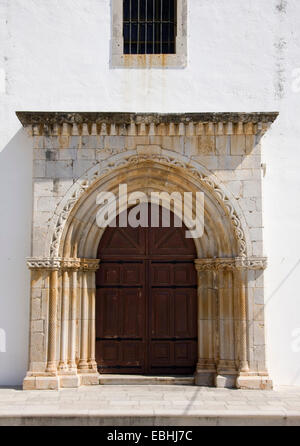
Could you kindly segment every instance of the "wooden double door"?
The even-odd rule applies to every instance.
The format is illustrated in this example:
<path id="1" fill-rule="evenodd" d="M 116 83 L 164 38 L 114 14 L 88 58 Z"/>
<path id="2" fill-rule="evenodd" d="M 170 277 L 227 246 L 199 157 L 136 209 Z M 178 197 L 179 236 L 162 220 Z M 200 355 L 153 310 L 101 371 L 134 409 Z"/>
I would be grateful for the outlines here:
<path id="1" fill-rule="evenodd" d="M 194 242 L 185 237 L 185 228 L 107 228 L 99 247 L 101 262 L 96 278 L 96 359 L 100 373 L 172 375 L 193 374 L 197 360 L 197 279 L 193 260 L 196 256 Z"/>

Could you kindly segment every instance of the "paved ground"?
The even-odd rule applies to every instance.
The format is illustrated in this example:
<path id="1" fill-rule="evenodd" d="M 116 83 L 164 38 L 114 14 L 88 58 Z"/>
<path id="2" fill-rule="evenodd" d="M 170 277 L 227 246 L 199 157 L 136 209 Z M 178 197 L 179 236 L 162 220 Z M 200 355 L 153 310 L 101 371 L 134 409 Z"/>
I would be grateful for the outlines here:
<path id="1" fill-rule="evenodd" d="M 59 391 L 25 391 L 8 388 L 0 388 L 0 425 L 104 425 L 127 426 L 156 425 L 156 426 L 197 425 L 300 425 L 300 387 L 282 387 L 274 391 L 250 391 L 219 389 L 177 385 L 151 385 L 135 386 L 115 385 L 111 386 L 101 386 L 85 387 L 77 389 L 66 389 Z"/>

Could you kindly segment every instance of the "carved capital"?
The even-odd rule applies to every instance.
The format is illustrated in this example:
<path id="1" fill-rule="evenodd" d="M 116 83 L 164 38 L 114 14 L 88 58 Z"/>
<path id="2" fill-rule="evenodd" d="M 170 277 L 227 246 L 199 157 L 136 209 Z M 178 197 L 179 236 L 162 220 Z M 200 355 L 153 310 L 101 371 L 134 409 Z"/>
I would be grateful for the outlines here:
<path id="1" fill-rule="evenodd" d="M 93 272 L 97 271 L 99 268 L 100 259 L 81 259 L 81 263 L 80 268 L 82 271 Z"/>
<path id="2" fill-rule="evenodd" d="M 263 270 L 267 268 L 267 258 L 265 257 L 244 257 L 246 258 L 241 257 L 237 257 L 235 260 L 236 265 L 236 269 L 253 270 Z"/>
<path id="3" fill-rule="evenodd" d="M 62 259 L 61 265 L 61 269 L 64 270 L 71 270 L 76 271 L 80 270 L 81 264 L 81 263 L 80 259 L 75 258 L 73 259 L 69 258 L 71 259 Z"/>
<path id="4" fill-rule="evenodd" d="M 61 258 L 49 258 L 41 258 L 38 257 L 34 258 L 27 258 L 27 265 L 30 270 L 38 270 L 42 269 L 47 270 L 59 270 L 61 267 Z"/>
<path id="5" fill-rule="evenodd" d="M 236 257 L 234 258 L 219 258 L 197 259 L 195 261 L 195 267 L 198 272 L 205 271 L 233 270 L 262 270 L 266 269 L 267 265 L 267 259 L 264 257 Z"/>
<path id="6" fill-rule="evenodd" d="M 96 271 L 99 267 L 100 259 L 91 259 L 69 258 L 50 257 L 48 258 L 27 258 L 27 265 L 30 270 L 73 270 L 77 271 L 81 270 L 86 271 Z"/>

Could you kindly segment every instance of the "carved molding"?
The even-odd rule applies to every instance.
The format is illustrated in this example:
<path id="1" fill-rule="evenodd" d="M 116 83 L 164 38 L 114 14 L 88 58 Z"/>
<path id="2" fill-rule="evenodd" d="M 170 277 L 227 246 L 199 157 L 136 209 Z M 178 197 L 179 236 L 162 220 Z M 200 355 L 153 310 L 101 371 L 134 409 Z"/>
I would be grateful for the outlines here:
<path id="1" fill-rule="evenodd" d="M 27 265 L 30 270 L 37 270 L 41 269 L 50 270 L 59 270 L 61 267 L 61 259 L 56 257 L 49 257 L 47 258 L 27 258 Z"/>
<path id="2" fill-rule="evenodd" d="M 267 258 L 263 257 L 238 257 L 234 258 L 220 258 L 210 259 L 212 258 L 204 259 L 195 259 L 195 266 L 197 271 L 208 271 L 231 270 L 262 270 L 266 269 L 267 265 Z"/>
<path id="3" fill-rule="evenodd" d="M 92 136 L 96 135 L 105 136 L 139 136 L 143 135 L 156 136 L 184 136 L 250 134 L 259 135 L 264 134 L 277 117 L 278 112 L 244 113 L 180 113 L 176 114 L 140 113 L 102 112 L 16 112 L 17 116 L 31 136 Z"/>
<path id="4" fill-rule="evenodd" d="M 100 259 L 84 259 L 70 258 L 68 259 L 56 257 L 52 258 L 50 257 L 48 258 L 27 258 L 27 265 L 30 270 L 68 270 L 96 271 L 99 267 Z"/>
<path id="5" fill-rule="evenodd" d="M 209 172 L 205 173 L 189 161 L 180 160 L 178 156 L 168 156 L 167 155 L 136 155 L 122 158 L 115 161 L 111 160 L 105 167 L 100 163 L 89 170 L 75 183 L 73 192 L 66 202 L 58 217 L 53 234 L 50 249 L 50 255 L 54 257 L 58 255 L 60 239 L 64 228 L 65 223 L 71 211 L 81 195 L 96 181 L 102 176 L 110 172 L 115 169 L 138 164 L 142 162 L 152 161 L 184 169 L 194 177 L 216 197 L 223 207 L 230 219 L 234 229 L 234 233 L 239 247 L 239 255 L 244 258 L 247 254 L 247 245 L 245 236 L 239 216 L 234 207 L 232 202 L 232 198 L 228 196 L 226 191 L 217 183 L 215 177 Z"/>

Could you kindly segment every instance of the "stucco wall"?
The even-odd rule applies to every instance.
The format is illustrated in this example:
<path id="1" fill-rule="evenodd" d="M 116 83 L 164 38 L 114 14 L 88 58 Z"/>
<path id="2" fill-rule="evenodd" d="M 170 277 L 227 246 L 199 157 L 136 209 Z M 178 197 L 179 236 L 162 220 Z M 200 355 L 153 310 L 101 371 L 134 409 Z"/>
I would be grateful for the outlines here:
<path id="1" fill-rule="evenodd" d="M 26 268 L 25 257 L 30 255 L 31 196 L 32 156 L 28 139 L 15 115 L 15 110 L 132 111 L 182 112 L 189 111 L 280 111 L 280 116 L 263 140 L 263 157 L 267 167 L 264 185 L 265 254 L 269 256 L 269 267 L 266 273 L 266 306 L 269 371 L 276 384 L 300 384 L 300 332 L 300 303 L 297 282 L 300 277 L 300 242 L 299 219 L 300 162 L 299 147 L 300 125 L 300 69 L 300 2 L 296 0 L 227 0 L 189 0 L 188 31 L 188 65 L 186 69 L 154 70 L 110 69 L 109 59 L 110 55 L 111 21 L 109 0 L 0 0 L 0 181 L 1 185 L 0 326 L 6 333 L 6 349 L 0 344 L 0 369 L 0 385 L 21 383 L 26 371 L 29 310 L 29 273 Z"/>

